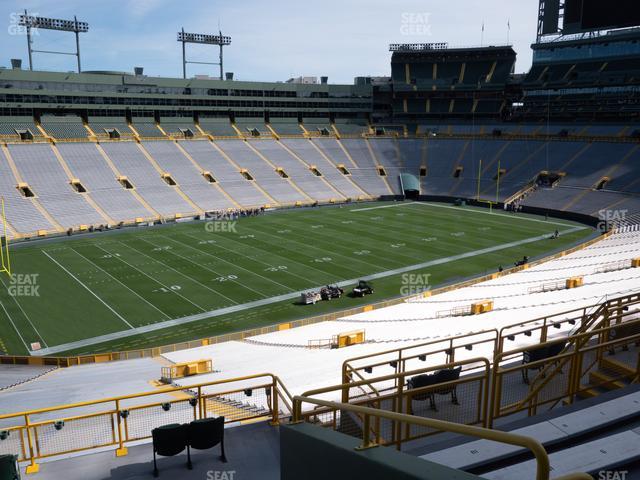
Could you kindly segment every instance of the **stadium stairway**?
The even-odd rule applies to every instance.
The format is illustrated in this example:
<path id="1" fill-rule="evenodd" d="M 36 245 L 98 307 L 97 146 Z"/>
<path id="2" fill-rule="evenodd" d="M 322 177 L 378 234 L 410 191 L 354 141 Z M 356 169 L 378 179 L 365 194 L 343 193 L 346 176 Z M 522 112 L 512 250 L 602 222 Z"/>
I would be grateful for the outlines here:
<path id="1" fill-rule="evenodd" d="M 629 386 L 635 379 L 635 371 L 626 364 L 612 357 L 603 357 L 598 360 L 598 366 L 596 370 L 589 373 L 588 382 L 585 386 L 586 390 L 581 391 L 579 395 L 584 398 L 596 397 L 604 392 L 611 390 L 622 389 Z M 623 354 L 631 354 L 637 357 L 638 353 L 638 349 L 632 349 L 632 351 L 626 350 Z"/>

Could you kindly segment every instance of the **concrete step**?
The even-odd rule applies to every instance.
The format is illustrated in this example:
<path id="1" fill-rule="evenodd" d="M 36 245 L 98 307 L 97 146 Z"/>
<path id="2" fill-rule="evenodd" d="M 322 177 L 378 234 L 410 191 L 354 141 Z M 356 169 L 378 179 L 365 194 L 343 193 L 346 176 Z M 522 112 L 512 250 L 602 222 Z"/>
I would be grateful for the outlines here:
<path id="1" fill-rule="evenodd" d="M 599 388 L 599 387 L 591 385 L 587 385 L 583 387 L 583 389 L 576 395 L 580 398 L 585 399 L 596 397 L 601 394 L 605 392 L 605 390 Z"/>
<path id="2" fill-rule="evenodd" d="M 589 384 L 596 385 L 603 389 L 612 390 L 626 387 L 628 383 L 624 381 L 612 376 L 607 372 L 600 370 L 589 373 Z"/>
<path id="3" fill-rule="evenodd" d="M 636 373 L 634 368 L 620 361 L 610 357 L 603 357 L 600 362 L 601 368 L 607 369 L 618 374 L 619 375 L 627 377 L 632 380 Z"/>

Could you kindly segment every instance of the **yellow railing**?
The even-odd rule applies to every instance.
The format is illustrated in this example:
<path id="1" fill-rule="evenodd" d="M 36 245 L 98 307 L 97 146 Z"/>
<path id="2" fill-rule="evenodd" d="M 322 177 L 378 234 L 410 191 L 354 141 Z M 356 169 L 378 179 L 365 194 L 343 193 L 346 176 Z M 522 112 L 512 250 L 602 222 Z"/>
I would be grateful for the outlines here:
<path id="1" fill-rule="evenodd" d="M 624 314 L 601 327 L 584 333 L 538 345 L 521 348 L 500 354 L 495 358 L 492 376 L 492 410 L 490 416 L 490 426 L 495 419 L 525 410 L 531 415 L 535 415 L 542 406 L 551 408 L 560 402 L 573 403 L 579 397 L 590 391 L 594 393 L 600 388 L 606 389 L 617 388 L 631 382 L 636 382 L 640 374 L 639 355 L 625 355 L 614 357 L 617 349 L 627 350 L 630 344 L 640 344 L 640 319 L 624 321 Z M 567 345 L 561 353 L 548 358 L 544 358 L 528 363 L 514 363 L 514 359 L 521 358 L 523 354 L 536 348 L 546 348 L 554 345 Z M 530 370 L 537 371 L 535 377 L 530 380 L 528 388 L 524 391 L 506 387 L 525 378 Z M 600 367 L 612 362 L 616 365 L 613 370 L 621 370 L 615 374 L 610 367 L 605 375 L 599 374 Z M 626 315 L 635 315 L 637 312 L 626 312 Z"/>
<path id="2" fill-rule="evenodd" d="M 40 469 L 37 460 L 44 458 L 100 448 L 113 448 L 118 456 L 127 455 L 127 446 L 132 442 L 150 438 L 152 429 L 170 423 L 185 423 L 202 418 L 224 416 L 227 423 L 264 419 L 275 425 L 284 417 L 290 417 L 292 410 L 292 396 L 276 375 L 266 373 L 180 387 L 166 387 L 154 391 L 34 410 L 0 415 L 0 454 L 16 454 L 21 462 L 29 462 L 26 473 L 35 473 Z"/>
<path id="3" fill-rule="evenodd" d="M 392 412 L 412 414 L 418 411 L 424 414 L 427 407 L 431 408 L 429 415 L 437 416 L 441 419 L 461 424 L 487 426 L 488 418 L 490 384 L 490 363 L 487 359 L 479 357 L 456 362 L 428 367 L 371 378 L 365 378 L 355 381 L 313 390 L 302 394 L 306 397 L 319 396 L 326 399 L 333 400 L 340 398 L 342 403 L 370 407 Z M 378 444 L 395 445 L 399 450 L 402 443 L 432 435 L 438 432 L 431 430 L 400 430 L 398 425 L 380 425 L 376 434 Z M 409 379 L 445 370 L 454 371 L 460 369 L 455 379 L 429 386 L 409 388 Z M 330 424 L 336 427 L 338 423 L 337 412 L 320 409 L 303 412 L 303 416 L 317 423 Z M 341 432 L 357 434 L 355 425 L 341 425 Z M 457 407 L 464 404 L 464 408 Z"/>
<path id="4" fill-rule="evenodd" d="M 425 361 L 428 357 L 431 361 L 435 358 L 438 363 L 451 363 L 459 357 L 458 352 L 484 346 L 490 348 L 493 358 L 504 352 L 508 341 L 514 341 L 518 335 L 532 337 L 531 344 L 546 342 L 552 331 L 567 325 L 575 325 L 575 333 L 579 333 L 593 327 L 595 322 L 605 316 L 612 319 L 619 318 L 621 311 L 640 304 L 640 293 L 634 293 L 591 305 L 505 326 L 499 330 L 489 329 L 476 332 L 423 343 L 350 358 L 344 361 L 342 367 L 342 380 L 346 384 L 355 371 L 361 373 L 367 370 L 371 370 L 394 363 L 396 372 L 405 371 L 407 363 L 413 363 L 417 360 Z"/>
<path id="5" fill-rule="evenodd" d="M 443 365 L 456 362 L 456 352 L 463 350 L 469 351 L 480 345 L 490 345 L 494 353 L 497 346 L 498 334 L 497 329 L 493 329 L 474 333 L 456 336 L 444 339 L 436 340 L 422 344 L 384 351 L 348 359 L 342 364 L 342 380 L 345 384 L 350 382 L 354 375 L 361 377 L 366 373 L 370 373 L 379 368 L 393 368 L 395 373 L 400 374 L 407 371 L 407 364 L 415 364 L 419 361 L 425 361 L 429 359 Z M 347 401 L 343 396 L 342 402 Z"/>
<path id="6" fill-rule="evenodd" d="M 548 454 L 540 442 L 533 438 L 506 432 L 448 422 L 440 420 L 415 416 L 349 404 L 332 402 L 304 395 L 294 397 L 294 422 L 310 421 L 308 415 L 303 412 L 303 404 L 314 405 L 335 412 L 350 412 L 362 419 L 362 443 L 358 449 L 367 449 L 380 445 L 379 440 L 380 426 L 384 421 L 400 426 L 401 431 L 403 426 L 416 426 L 437 431 L 454 433 L 526 448 L 533 454 L 537 464 L 536 480 L 549 480 L 551 470 Z M 571 480 L 592 479 L 592 477 L 584 473 L 577 473 L 556 478 L 558 480 Z"/>
<path id="7" fill-rule="evenodd" d="M 393 389 L 397 389 L 395 402 L 402 402 L 412 394 L 401 391 L 407 376 L 417 374 L 416 366 L 428 359 L 433 366 L 419 371 L 428 372 L 463 365 L 464 374 L 468 376 L 476 372 L 469 365 L 478 368 L 478 359 L 464 359 L 475 346 L 482 345 L 495 349 L 500 340 L 516 334 L 511 328 L 519 327 L 518 334 L 525 335 L 537 328 L 538 333 L 529 346 L 510 350 L 492 350 L 496 353 L 489 359 L 480 359 L 492 366 L 491 381 L 485 381 L 476 387 L 479 398 L 488 398 L 487 402 L 479 402 L 485 407 L 490 405 L 476 421 L 486 426 L 492 426 L 495 419 L 523 411 L 533 416 L 541 406 L 553 407 L 560 402 L 573 403 L 578 396 L 594 393 L 595 388 L 617 388 L 640 379 L 640 356 L 626 354 L 613 366 L 621 371 L 616 375 L 602 375 L 598 369 L 603 365 L 613 362 L 611 355 L 606 359 L 604 354 L 626 349 L 631 344 L 640 345 L 640 319 L 636 318 L 640 305 L 640 296 L 635 294 L 604 302 L 589 316 L 578 310 L 578 321 L 573 332 L 548 342 L 547 330 L 560 322 L 539 320 L 504 328 L 510 334 L 502 336 L 495 330 L 460 336 L 349 359 L 343 363 L 341 389 L 339 397 L 342 403 L 352 403 L 362 399 L 379 401 Z M 375 378 L 374 372 L 392 369 L 393 374 Z M 447 420 L 465 423 L 469 420 L 450 416 Z M 337 386 L 312 393 L 328 393 Z M 535 351 L 556 352 L 535 356 Z M 560 314 L 567 321 L 574 319 L 570 315 Z M 523 363 L 525 352 L 531 361 Z M 526 388 L 510 388 L 519 383 Z M 535 371 L 530 382 L 528 372 Z M 466 351 L 464 356 L 457 352 Z"/>

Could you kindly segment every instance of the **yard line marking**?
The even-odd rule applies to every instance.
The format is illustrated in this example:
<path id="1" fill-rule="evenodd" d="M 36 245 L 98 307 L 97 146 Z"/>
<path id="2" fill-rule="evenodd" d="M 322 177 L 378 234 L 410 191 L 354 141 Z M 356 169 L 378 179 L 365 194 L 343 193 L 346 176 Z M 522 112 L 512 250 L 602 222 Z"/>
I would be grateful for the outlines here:
<path id="1" fill-rule="evenodd" d="M 24 345 L 27 351 L 31 351 L 29 347 L 22 336 L 20 332 L 16 326 L 12 318 L 6 309 L 3 303 L 0 300 L 0 305 L 5 313 L 20 339 Z"/>
<path id="2" fill-rule="evenodd" d="M 22 306 L 18 301 L 16 297 L 12 295 L 10 295 L 20 310 L 39 338 L 45 346 L 45 347 L 49 347 L 48 346 L 43 337 L 33 323 Z M 3 280 L 0 276 L 0 280 L 2 283 L 3 287 L 7 287 Z"/>
<path id="3" fill-rule="evenodd" d="M 207 311 L 203 308 L 182 295 L 176 291 L 172 290 L 171 288 L 154 278 L 149 275 L 133 265 L 130 264 L 124 260 L 120 257 L 113 257 L 118 259 L 120 262 L 124 263 L 135 270 L 141 273 L 145 276 L 151 279 L 166 289 L 177 295 L 193 305 L 198 308 L 202 311 Z M 113 252 L 108 251 L 99 245 L 95 245 L 109 255 L 113 255 Z M 117 242 L 124 246 L 128 246 L 121 242 Z M 179 274 L 180 272 L 175 271 Z M 159 261 L 155 263 L 160 263 Z"/>
<path id="4" fill-rule="evenodd" d="M 245 253 L 222 246 L 218 241 L 215 245 L 229 252 L 241 255 L 246 258 L 249 258 Z M 287 268 L 284 272 L 308 282 L 310 278 L 302 276 L 290 271 Z M 268 252 L 272 255 L 282 258 L 288 262 L 292 262 L 298 265 L 302 265 L 300 263 L 293 260 L 289 258 L 276 254 L 272 252 Z M 184 232 L 181 233 L 184 235 L 199 241 L 205 239 L 204 237 L 200 237 Z M 259 248 L 248 244 L 242 244 L 242 245 L 253 249 L 261 253 L 265 253 L 265 250 Z M 269 267 L 275 266 L 257 258 L 253 260 Z M 218 239 L 221 237 L 217 236 L 215 237 Z M 170 238 L 169 236 L 165 236 L 166 238 Z M 326 273 L 320 271 L 324 275 Z M 286 287 L 290 290 L 293 289 Z M 303 268 L 307 268 L 304 265 Z"/>
<path id="5" fill-rule="evenodd" d="M 295 243 L 301 245 L 307 249 L 312 248 L 320 251 L 323 256 L 330 255 L 337 257 L 341 257 L 346 258 L 348 262 L 352 264 L 356 262 L 367 265 L 368 267 L 372 267 L 378 271 L 382 271 L 383 267 L 363 260 L 354 258 L 332 251 L 328 254 L 326 250 L 312 244 L 306 243 L 293 239 L 291 234 L 287 237 L 286 241 Z M 279 237 L 276 235 L 263 230 L 259 230 L 254 227 L 255 231 L 275 238 L 282 243 L 283 238 Z M 304 251 L 295 250 L 299 253 L 303 253 Z M 357 270 L 349 269 L 357 273 Z"/>
<path id="6" fill-rule="evenodd" d="M 159 263 L 171 270 L 179 274 L 193 282 L 218 295 L 235 304 L 239 303 L 228 297 L 214 289 L 209 287 L 206 285 L 186 274 L 181 272 L 176 269 L 154 259 L 150 256 L 146 254 L 142 251 L 130 245 L 123 242 L 119 242 L 127 247 L 134 250 L 140 254 L 144 256 L 153 260 L 154 262 Z M 148 241 L 143 239 L 141 236 L 136 239 L 144 241 L 155 247 L 159 246 Z M 173 254 L 178 257 L 189 261 L 199 266 L 201 266 L 192 261 L 187 258 L 177 254 Z M 259 293 L 260 292 L 256 292 L 264 297 L 266 296 Z M 171 253 L 170 251 L 167 253 Z"/>
<path id="7" fill-rule="evenodd" d="M 30 355 L 44 356 L 106 342 L 121 339 L 140 334 L 152 332 L 163 329 L 178 326 L 254 308 L 292 299 L 311 289 L 306 289 L 298 292 L 289 293 L 223 308 L 203 313 L 138 327 L 133 330 L 122 331 L 59 345 L 34 352 Z M 416 265 L 412 265 L 388 271 L 366 276 L 368 280 L 373 280 L 456 261 L 535 242 L 548 239 L 548 234 L 538 236 L 494 246 L 479 250 L 433 260 Z M 341 281 L 337 285 L 342 287 L 355 284 L 360 278 Z M 564 234 L 572 233 L 583 229 L 583 227 L 575 227 L 560 233 Z"/>
<path id="8" fill-rule="evenodd" d="M 237 244 L 247 247 L 251 248 L 261 253 L 268 253 L 269 255 L 276 256 L 283 259 L 288 262 L 292 262 L 300 267 L 304 270 L 308 270 L 310 269 L 320 273 L 324 276 L 333 274 L 317 268 L 312 265 L 308 265 L 300 261 L 294 259 L 263 248 L 254 245 L 250 243 L 237 242 Z M 272 247 L 277 245 L 262 239 L 260 240 Z M 292 249 L 294 251 L 298 253 L 303 253 L 306 257 L 305 253 L 298 250 Z M 279 237 L 275 237 L 280 241 L 281 240 Z M 199 238 L 198 236 L 193 238 Z"/>
<path id="9" fill-rule="evenodd" d="M 410 227 L 408 229 L 403 222 L 393 219 L 389 220 L 385 218 L 385 224 L 392 227 L 395 225 L 405 233 L 405 237 L 412 237 L 401 239 L 408 244 L 395 253 L 396 257 L 410 258 L 414 262 L 416 255 L 421 256 L 424 254 L 424 244 L 414 241 L 415 236 L 409 232 L 412 232 L 418 235 L 423 235 L 424 233 Z M 381 223 L 369 221 L 365 218 L 359 218 L 357 222 L 363 222 L 364 228 L 370 231 L 377 230 L 383 233 L 388 233 L 390 229 L 385 229 Z M 384 244 L 386 240 L 381 240 L 377 238 L 369 238 L 368 240 L 372 246 L 379 245 L 375 249 L 381 250 L 385 254 L 389 247 L 389 243 Z M 499 235 L 487 234 L 482 236 L 483 240 L 488 241 L 492 244 L 502 240 Z M 448 245 L 433 246 L 429 249 L 432 251 L 449 253 Z M 504 226 L 504 222 L 500 222 L 494 221 L 495 225 Z M 337 224 L 327 220 L 327 225 L 334 225 L 340 227 Z M 345 236 L 344 242 L 357 243 L 352 240 L 347 240 Z M 469 242 L 465 241 L 464 248 L 467 248 Z M 530 234 L 538 233 L 539 229 L 534 232 L 530 232 Z M 411 214 L 415 214 L 418 210 L 413 210 Z M 348 232 L 350 238 L 354 235 L 350 232 Z M 476 248 L 481 248 L 483 245 L 477 245 Z M 533 227 L 526 227 L 528 229 Z M 393 268 L 392 266 L 386 268 Z"/>
<path id="10" fill-rule="evenodd" d="M 253 275 L 257 276 L 282 287 L 289 291 L 293 291 L 293 289 L 274 280 L 268 278 L 256 272 L 254 272 L 237 264 L 235 264 L 215 255 L 205 251 L 197 248 L 173 238 L 165 236 L 162 237 L 185 246 L 198 252 L 217 259 L 241 269 Z M 234 282 L 240 285 L 245 286 L 238 282 Z M 190 236 L 192 238 L 190 235 L 185 234 L 186 236 Z"/>
<path id="11" fill-rule="evenodd" d="M 75 248 L 71 247 L 71 250 L 103 272 L 107 275 L 130 291 L 139 298 L 170 320 L 171 317 L 140 295 L 126 285 L 118 279 L 105 270 L 100 267 L 94 262 L 76 250 Z"/>
<path id="12" fill-rule="evenodd" d="M 219 272 L 198 263 L 173 251 L 174 250 L 169 250 L 168 252 L 193 264 L 210 272 L 216 274 L 214 275 L 223 276 Z M 262 297 L 267 298 L 268 296 L 246 285 L 235 280 L 231 280 L 231 282 L 236 284 L 241 287 L 256 293 Z M 155 247 L 159 246 L 140 236 L 139 239 Z M 176 242 L 181 244 L 183 243 L 164 236 L 159 234 L 159 236 L 167 240 Z M 202 251 L 197 249 L 196 249 L 200 253 L 206 253 Z M 243 268 L 237 265 L 234 265 L 234 267 Z M 234 301 L 229 298 L 229 300 L 233 302 Z M 219 294 L 223 297 L 225 295 Z M 239 302 L 234 302 L 236 304 Z"/>
<path id="13" fill-rule="evenodd" d="M 135 329 L 130 323 L 119 314 L 109 305 L 101 298 L 88 287 L 72 273 L 51 256 L 45 251 L 41 249 L 41 252 L 57 265 L 77 282 L 97 299 L 113 313 L 124 323 L 130 327 L 131 329 Z"/>

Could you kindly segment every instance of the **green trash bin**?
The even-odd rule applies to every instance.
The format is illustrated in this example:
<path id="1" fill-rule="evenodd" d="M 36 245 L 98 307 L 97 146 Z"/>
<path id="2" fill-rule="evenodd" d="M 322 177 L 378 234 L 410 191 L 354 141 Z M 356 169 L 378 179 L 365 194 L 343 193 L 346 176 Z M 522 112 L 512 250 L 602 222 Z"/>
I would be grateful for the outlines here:
<path id="1" fill-rule="evenodd" d="M 20 480 L 20 472 L 17 460 L 19 458 L 14 455 L 0 455 L 0 480 Z"/>

